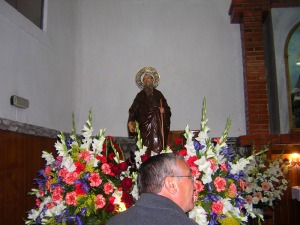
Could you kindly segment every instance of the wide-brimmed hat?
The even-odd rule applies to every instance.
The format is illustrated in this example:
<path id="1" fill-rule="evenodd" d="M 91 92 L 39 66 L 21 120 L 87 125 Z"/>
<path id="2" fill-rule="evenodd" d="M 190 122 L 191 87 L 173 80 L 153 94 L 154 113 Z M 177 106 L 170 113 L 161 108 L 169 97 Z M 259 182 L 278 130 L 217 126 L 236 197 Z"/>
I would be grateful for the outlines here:
<path id="1" fill-rule="evenodd" d="M 160 76 L 156 69 L 152 67 L 144 67 L 140 69 L 136 75 L 135 79 L 137 86 L 141 89 L 143 89 L 144 88 L 143 83 L 143 81 L 142 81 L 145 74 L 148 74 L 152 76 L 153 78 L 153 85 L 155 89 L 158 85 L 160 80 Z"/>

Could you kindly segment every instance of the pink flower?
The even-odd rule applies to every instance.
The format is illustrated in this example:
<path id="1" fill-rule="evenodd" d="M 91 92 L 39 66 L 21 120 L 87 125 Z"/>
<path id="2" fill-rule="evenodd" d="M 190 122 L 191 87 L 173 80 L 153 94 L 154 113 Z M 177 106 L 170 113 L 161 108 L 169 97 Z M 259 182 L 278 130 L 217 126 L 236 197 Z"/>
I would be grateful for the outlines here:
<path id="1" fill-rule="evenodd" d="M 250 182 L 246 182 L 245 185 L 247 187 L 251 187 L 252 185 L 252 183 Z"/>
<path id="2" fill-rule="evenodd" d="M 232 198 L 236 196 L 237 194 L 237 189 L 235 184 L 233 183 L 231 183 L 228 189 L 228 197 Z"/>
<path id="3" fill-rule="evenodd" d="M 63 194 L 62 196 L 63 190 L 60 186 L 56 186 L 52 191 L 53 192 L 52 195 L 52 201 L 56 203 L 61 202 L 63 199 Z"/>
<path id="4" fill-rule="evenodd" d="M 88 179 L 90 182 L 90 186 L 94 187 L 98 187 L 102 182 L 102 179 L 101 179 L 99 174 L 94 172 L 92 172 L 89 177 Z"/>
<path id="5" fill-rule="evenodd" d="M 58 172 L 58 176 L 64 178 L 66 177 L 64 176 L 66 176 L 68 172 L 67 169 L 64 168 L 62 169 Z"/>
<path id="6" fill-rule="evenodd" d="M 200 180 L 196 180 L 194 183 L 196 187 L 196 188 L 195 192 L 198 193 L 204 190 L 204 186 L 202 182 Z"/>
<path id="7" fill-rule="evenodd" d="M 63 197 L 61 193 L 59 192 L 53 192 L 52 196 L 51 197 L 53 202 L 58 203 L 62 201 L 63 199 Z"/>
<path id="8" fill-rule="evenodd" d="M 101 166 L 102 173 L 103 172 L 105 174 L 110 174 L 111 173 L 111 169 L 109 164 L 105 163 Z"/>
<path id="9" fill-rule="evenodd" d="M 96 196 L 96 202 L 95 203 L 96 209 L 103 208 L 105 206 L 106 202 L 106 201 L 102 194 L 100 194 Z"/>
<path id="10" fill-rule="evenodd" d="M 57 162 L 62 162 L 63 157 L 61 156 L 57 156 L 56 161 Z"/>
<path id="11" fill-rule="evenodd" d="M 200 177 L 201 173 L 197 167 L 191 167 L 191 174 L 197 178 L 198 179 Z"/>
<path id="12" fill-rule="evenodd" d="M 36 201 L 36 206 L 39 207 L 40 207 L 41 202 L 39 198 L 37 198 Z"/>
<path id="13" fill-rule="evenodd" d="M 50 190 L 51 186 L 51 181 L 49 178 L 46 182 L 46 187 L 45 185 L 46 190 Z"/>
<path id="14" fill-rule="evenodd" d="M 39 193 L 41 197 L 44 197 L 45 193 L 43 189 L 39 189 Z M 49 190 L 49 189 L 48 188 L 48 190 Z"/>
<path id="15" fill-rule="evenodd" d="M 54 207 L 56 205 L 52 202 L 48 203 L 47 202 L 46 206 L 49 210 L 50 209 Z"/>
<path id="16" fill-rule="evenodd" d="M 206 160 L 209 162 L 210 162 L 211 166 L 210 166 L 213 171 L 216 171 L 217 170 L 217 166 L 215 160 L 211 159 Z"/>
<path id="17" fill-rule="evenodd" d="M 220 200 L 216 202 L 214 202 L 212 203 L 212 207 L 211 207 L 213 212 L 216 214 L 221 214 L 223 210 L 223 205 L 221 201 Z"/>
<path id="18" fill-rule="evenodd" d="M 215 138 L 212 140 L 216 143 L 218 143 L 220 139 L 221 138 Z"/>
<path id="19" fill-rule="evenodd" d="M 225 179 L 221 177 L 217 177 L 214 181 L 214 185 L 216 188 L 217 192 L 220 192 L 225 190 L 226 185 L 226 181 Z"/>
<path id="20" fill-rule="evenodd" d="M 247 195 L 245 199 L 246 199 L 247 203 L 250 204 L 252 203 L 252 196 L 251 195 Z"/>
<path id="21" fill-rule="evenodd" d="M 261 184 L 263 192 L 264 191 L 268 191 L 270 188 L 270 184 L 267 182 L 262 182 Z"/>
<path id="22" fill-rule="evenodd" d="M 55 186 L 55 188 L 51 191 L 54 193 L 62 193 L 65 191 L 60 187 L 62 186 Z"/>
<path id="23" fill-rule="evenodd" d="M 64 182 L 70 185 L 74 184 L 74 181 L 78 179 L 79 175 L 76 171 L 72 172 L 67 173 L 63 180 Z"/>
<path id="24" fill-rule="evenodd" d="M 45 169 L 45 173 L 48 177 L 50 175 L 52 168 L 49 166 L 48 165 Z"/>
<path id="25" fill-rule="evenodd" d="M 77 195 L 75 191 L 74 191 L 67 193 L 65 198 L 66 200 L 66 204 L 71 205 L 72 205 L 76 206 L 77 202 L 76 204 Z"/>
<path id="26" fill-rule="evenodd" d="M 227 172 L 228 170 L 226 166 L 226 162 L 224 162 L 220 165 L 220 169 L 223 171 Z"/>
<path id="27" fill-rule="evenodd" d="M 103 189 L 105 193 L 105 194 L 109 194 L 113 192 L 114 189 L 112 184 L 109 182 L 108 182 L 104 184 Z"/>
<path id="28" fill-rule="evenodd" d="M 86 151 L 79 153 L 78 156 L 79 159 L 83 159 L 87 162 L 88 162 L 92 159 L 91 158 L 90 152 Z"/>
<path id="29" fill-rule="evenodd" d="M 262 198 L 262 193 L 260 192 L 254 192 L 253 196 L 258 198 L 260 201 Z"/>
<path id="30" fill-rule="evenodd" d="M 246 190 L 245 189 L 245 182 L 241 179 L 239 180 L 239 184 L 240 186 L 242 191 Z"/>

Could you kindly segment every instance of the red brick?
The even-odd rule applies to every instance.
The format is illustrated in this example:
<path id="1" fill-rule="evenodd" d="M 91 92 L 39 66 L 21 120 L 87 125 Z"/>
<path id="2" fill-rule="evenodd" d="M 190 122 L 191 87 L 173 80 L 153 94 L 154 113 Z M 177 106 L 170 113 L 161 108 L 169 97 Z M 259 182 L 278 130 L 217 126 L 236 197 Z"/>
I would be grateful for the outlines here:
<path id="1" fill-rule="evenodd" d="M 269 120 L 269 115 L 267 114 L 259 114 L 258 116 L 260 120 Z"/>
<path id="2" fill-rule="evenodd" d="M 250 114 L 249 116 L 249 120 L 253 120 L 251 121 L 255 120 L 259 120 L 259 115 L 257 114 Z"/>
<path id="3" fill-rule="evenodd" d="M 269 142 L 269 140 L 267 139 L 254 139 L 256 140 L 252 140 L 254 144 L 258 146 L 259 145 L 263 146 L 268 144 Z"/>

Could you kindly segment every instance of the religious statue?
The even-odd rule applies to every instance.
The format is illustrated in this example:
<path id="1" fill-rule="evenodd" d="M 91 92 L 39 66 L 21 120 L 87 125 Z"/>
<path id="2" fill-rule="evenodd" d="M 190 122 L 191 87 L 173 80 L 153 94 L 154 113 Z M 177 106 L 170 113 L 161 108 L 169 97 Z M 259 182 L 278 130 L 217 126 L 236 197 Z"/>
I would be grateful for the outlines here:
<path id="1" fill-rule="evenodd" d="M 157 70 L 151 67 L 144 67 L 140 69 L 136 75 L 136 83 L 141 90 L 136 96 L 129 110 L 128 127 L 130 135 L 134 134 L 135 130 L 135 121 L 139 122 L 139 127 L 143 144 L 143 145 L 147 146 L 147 153 L 150 157 L 151 152 L 160 153 L 167 145 L 168 140 L 168 136 L 170 129 L 170 124 L 171 110 L 163 94 L 155 88 L 159 85 L 160 76 L 157 71 Z"/>

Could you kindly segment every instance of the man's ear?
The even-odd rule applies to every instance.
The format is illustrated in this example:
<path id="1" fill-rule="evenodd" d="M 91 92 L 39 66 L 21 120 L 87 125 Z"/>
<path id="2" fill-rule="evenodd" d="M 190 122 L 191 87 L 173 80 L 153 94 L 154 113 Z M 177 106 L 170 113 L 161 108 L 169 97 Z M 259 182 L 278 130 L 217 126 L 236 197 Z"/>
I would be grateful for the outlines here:
<path id="1" fill-rule="evenodd" d="M 178 189 L 177 182 L 176 182 L 174 177 L 166 177 L 165 180 L 164 186 L 167 191 L 172 195 L 175 195 L 176 194 Z"/>

